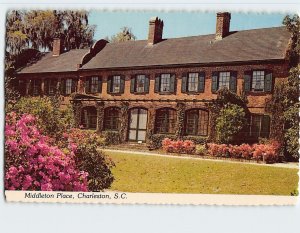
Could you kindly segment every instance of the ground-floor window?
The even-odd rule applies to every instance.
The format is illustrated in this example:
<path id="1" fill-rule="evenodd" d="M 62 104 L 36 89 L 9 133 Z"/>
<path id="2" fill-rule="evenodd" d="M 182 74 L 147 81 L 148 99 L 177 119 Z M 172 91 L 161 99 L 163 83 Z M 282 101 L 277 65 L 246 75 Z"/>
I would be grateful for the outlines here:
<path id="1" fill-rule="evenodd" d="M 208 111 L 207 111 L 200 109 L 193 109 L 186 112 L 185 130 L 187 135 L 192 135 L 207 136 L 208 132 L 208 128 L 209 116 Z"/>
<path id="2" fill-rule="evenodd" d="M 266 115 L 251 115 L 250 135 L 250 136 L 255 137 L 259 137 L 268 138 L 270 133 L 270 116 Z"/>
<path id="3" fill-rule="evenodd" d="M 110 107 L 105 109 L 104 120 L 104 129 L 107 130 L 117 131 L 120 129 L 120 125 L 121 113 L 120 109 L 116 107 Z"/>
<path id="4" fill-rule="evenodd" d="M 97 112 L 95 107 L 86 107 L 82 109 L 81 124 L 85 129 L 96 129 L 97 125 Z"/>
<path id="5" fill-rule="evenodd" d="M 166 133 L 173 134 L 175 133 L 176 117 L 176 112 L 174 109 L 168 108 L 163 108 L 165 109 L 160 109 L 156 111 L 155 130 L 156 133 Z"/>

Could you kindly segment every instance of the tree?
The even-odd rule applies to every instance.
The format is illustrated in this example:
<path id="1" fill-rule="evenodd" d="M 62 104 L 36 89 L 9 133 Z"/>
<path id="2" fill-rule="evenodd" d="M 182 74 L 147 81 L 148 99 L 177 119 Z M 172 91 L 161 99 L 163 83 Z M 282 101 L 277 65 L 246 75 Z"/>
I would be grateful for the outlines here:
<path id="1" fill-rule="evenodd" d="M 299 157 L 298 151 L 299 151 L 299 88 L 300 66 L 299 67 L 300 45 L 300 19 L 298 15 L 291 16 L 287 15 L 283 21 L 291 35 L 291 41 L 289 54 L 291 68 L 290 73 L 286 81 L 276 84 L 274 89 L 274 93 L 267 105 L 267 109 L 272 115 L 271 138 L 277 139 L 283 146 L 283 150 L 286 152 L 285 155 L 287 159 L 292 157 L 298 159 Z"/>
<path id="2" fill-rule="evenodd" d="M 6 41 L 5 64 L 5 93 L 6 97 L 5 102 L 6 106 L 11 103 L 14 103 L 19 96 L 17 90 L 13 87 L 16 86 L 15 71 L 29 63 L 38 59 L 43 55 L 41 53 L 52 49 L 53 43 L 53 39 L 56 37 L 63 39 L 63 46 L 65 50 L 88 47 L 92 45 L 95 27 L 88 24 L 88 11 L 55 11 L 49 10 L 43 11 L 39 10 L 21 11 L 12 10 L 7 13 L 6 26 Z"/>
<path id="3" fill-rule="evenodd" d="M 107 41 L 114 42 L 121 42 L 133 40 L 136 40 L 136 36 L 133 33 L 131 29 L 131 28 L 126 27 L 122 27 L 120 32 L 115 35 L 114 35 L 110 38 L 106 38 L 109 40 Z"/>
<path id="4" fill-rule="evenodd" d="M 223 143 L 229 143 L 233 141 L 234 137 L 235 136 L 242 130 L 246 123 L 245 112 L 243 108 L 235 104 L 227 103 L 221 110 L 216 120 L 216 124 L 217 138 L 218 142 Z"/>

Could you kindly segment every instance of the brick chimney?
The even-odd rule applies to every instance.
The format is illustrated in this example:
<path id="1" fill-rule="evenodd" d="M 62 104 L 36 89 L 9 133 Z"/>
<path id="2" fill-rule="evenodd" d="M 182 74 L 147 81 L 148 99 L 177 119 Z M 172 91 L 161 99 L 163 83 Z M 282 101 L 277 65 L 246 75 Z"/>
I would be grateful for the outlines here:
<path id="1" fill-rule="evenodd" d="M 148 40 L 148 44 L 155 44 L 161 41 L 162 40 L 163 28 L 164 24 L 162 20 L 157 17 L 152 17 L 149 21 L 149 27 Z"/>
<path id="2" fill-rule="evenodd" d="M 53 56 L 59 56 L 63 51 L 63 49 L 62 42 L 60 38 L 54 38 L 53 43 Z"/>
<path id="3" fill-rule="evenodd" d="M 217 14 L 216 31 L 215 39 L 217 40 L 221 40 L 228 35 L 229 35 L 230 25 L 231 14 L 228 12 L 218 12 Z"/>

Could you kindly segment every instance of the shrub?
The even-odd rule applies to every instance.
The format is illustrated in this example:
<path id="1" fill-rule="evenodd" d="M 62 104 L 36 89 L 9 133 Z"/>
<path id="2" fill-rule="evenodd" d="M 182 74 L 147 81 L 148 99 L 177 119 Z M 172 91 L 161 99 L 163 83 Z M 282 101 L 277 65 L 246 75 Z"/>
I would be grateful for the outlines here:
<path id="1" fill-rule="evenodd" d="M 164 134 L 150 134 L 149 136 L 148 145 L 147 145 L 149 149 L 158 149 L 162 147 L 162 142 L 166 137 L 166 135 Z M 176 136 L 174 135 L 168 135 L 168 138 L 172 140 L 176 140 Z"/>
<path id="2" fill-rule="evenodd" d="M 203 156 L 207 154 L 207 150 L 205 146 L 206 145 L 196 145 L 195 152 L 197 155 Z"/>
<path id="3" fill-rule="evenodd" d="M 73 112 L 70 106 L 68 106 L 64 109 L 61 109 L 54 106 L 53 102 L 50 98 L 46 97 L 23 97 L 16 103 L 14 107 L 14 111 L 19 115 L 24 114 L 30 114 L 34 116 L 39 127 L 42 133 L 49 136 L 59 139 L 66 130 L 70 129 L 74 124 Z"/>
<path id="4" fill-rule="evenodd" d="M 227 103 L 221 110 L 216 120 L 216 126 L 217 140 L 222 143 L 228 143 L 232 141 L 233 141 L 234 136 L 241 132 L 241 131 L 244 127 L 246 122 L 245 113 L 244 109 L 241 107 L 235 104 Z"/>
<path id="5" fill-rule="evenodd" d="M 77 167 L 81 170 L 87 171 L 89 173 L 88 180 L 88 186 L 90 191 L 100 191 L 104 189 L 109 188 L 114 179 L 110 169 L 114 166 L 114 164 L 111 159 L 102 152 L 97 149 L 103 142 L 103 138 L 91 131 L 87 131 L 78 129 L 71 129 L 69 132 L 64 134 L 64 140 L 61 141 L 66 145 L 70 143 L 74 143 L 77 147 L 75 153 L 75 159 Z"/>
<path id="6" fill-rule="evenodd" d="M 58 147 L 51 145 L 52 140 L 45 136 L 41 135 L 35 124 L 36 120 L 33 116 L 25 114 L 19 117 L 13 112 L 6 115 L 5 135 L 6 139 L 5 146 L 5 188 L 8 190 L 20 190 L 53 191 L 88 191 L 87 181 L 88 173 L 78 169 L 75 162 L 74 155 L 75 145 L 68 143 L 67 150 L 62 151 Z"/>
<path id="7" fill-rule="evenodd" d="M 207 141 L 207 137 L 203 136 L 183 136 L 182 140 L 183 139 L 184 140 L 188 140 L 192 141 L 196 144 L 205 144 Z"/>
<path id="8" fill-rule="evenodd" d="M 102 135 L 105 139 L 105 145 L 113 145 L 120 144 L 120 133 L 115 131 L 104 131 L 102 134 Z"/>
<path id="9" fill-rule="evenodd" d="M 183 141 L 181 140 L 172 141 L 171 139 L 167 138 L 165 138 L 162 142 L 162 147 L 166 152 L 175 153 L 185 153 L 190 154 L 194 152 L 195 150 L 195 145 L 192 141 L 188 140 Z"/>
<path id="10" fill-rule="evenodd" d="M 208 152 L 211 156 L 222 157 L 226 156 L 227 157 L 249 159 L 247 160 L 253 159 L 258 161 L 260 160 L 264 161 L 268 163 L 273 163 L 278 161 L 279 155 L 280 145 L 277 141 L 273 141 L 268 144 L 255 144 L 252 146 L 248 145 L 250 144 L 233 145 L 219 144 L 211 143 L 207 144 L 208 146 Z"/>

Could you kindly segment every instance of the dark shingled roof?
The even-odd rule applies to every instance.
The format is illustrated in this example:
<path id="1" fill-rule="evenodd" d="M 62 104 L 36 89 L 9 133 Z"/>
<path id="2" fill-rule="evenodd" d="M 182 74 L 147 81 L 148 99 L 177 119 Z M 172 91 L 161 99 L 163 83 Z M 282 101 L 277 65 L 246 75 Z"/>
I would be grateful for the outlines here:
<path id="1" fill-rule="evenodd" d="M 154 45 L 148 45 L 147 40 L 141 40 L 113 43 L 109 43 L 89 61 L 83 65 L 81 69 L 95 69 L 122 68 L 150 66 L 175 65 L 196 64 L 228 63 L 233 62 L 242 62 L 284 59 L 290 37 L 290 33 L 283 27 L 256 29 L 234 32 L 221 40 L 216 41 L 214 34 L 178 38 L 166 39 Z M 57 57 L 52 57 L 51 53 L 47 55 L 37 63 L 22 70 L 20 73 L 60 72 L 67 71 L 75 71 L 77 64 L 79 64 L 83 55 L 90 50 L 72 50 Z"/>
<path id="2" fill-rule="evenodd" d="M 23 74 L 26 73 L 34 73 L 55 72 L 62 72 L 75 71 L 77 70 L 77 66 L 81 61 L 82 57 L 87 53 L 88 53 L 89 49 L 74 49 L 62 54 L 59 56 L 52 56 L 52 52 L 49 52 L 38 61 L 36 63 L 22 69 L 19 73 Z"/>
<path id="3" fill-rule="evenodd" d="M 108 44 L 98 54 L 82 67 L 84 69 L 106 68 L 127 67 L 149 66 L 156 65 L 173 65 L 184 64 L 238 62 L 258 60 L 283 59 L 287 48 L 290 35 L 284 27 L 269 28 L 249 30 L 234 32 L 221 40 L 215 41 L 215 34 L 180 38 L 166 39 L 152 46 L 147 45 L 147 40 L 113 43 Z"/>

